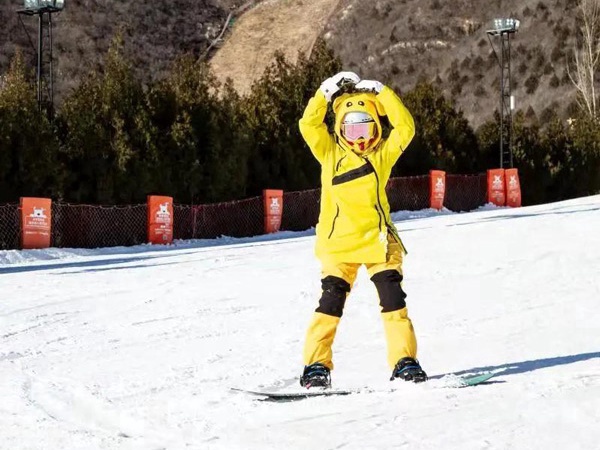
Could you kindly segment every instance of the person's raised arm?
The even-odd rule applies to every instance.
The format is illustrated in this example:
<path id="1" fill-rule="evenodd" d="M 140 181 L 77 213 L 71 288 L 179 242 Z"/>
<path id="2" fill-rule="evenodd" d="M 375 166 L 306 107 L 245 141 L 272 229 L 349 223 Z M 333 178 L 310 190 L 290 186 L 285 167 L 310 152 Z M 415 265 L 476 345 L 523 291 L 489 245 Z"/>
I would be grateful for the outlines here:
<path id="1" fill-rule="evenodd" d="M 387 116 L 392 127 L 392 130 L 382 149 L 388 162 L 393 165 L 412 140 L 415 133 L 415 125 L 413 117 L 401 100 L 392 89 L 377 81 L 368 80 L 364 80 L 356 85 L 356 89 L 375 92 L 377 95 L 377 99 L 383 108 Z"/>
<path id="2" fill-rule="evenodd" d="M 357 83 L 361 80 L 354 72 L 341 72 L 324 81 L 317 92 L 309 101 L 302 117 L 299 122 L 299 127 L 301 134 L 317 160 L 322 162 L 326 154 L 333 149 L 335 142 L 334 137 L 330 134 L 324 121 L 327 111 L 328 104 L 332 97 L 340 88 L 344 83 Z"/>

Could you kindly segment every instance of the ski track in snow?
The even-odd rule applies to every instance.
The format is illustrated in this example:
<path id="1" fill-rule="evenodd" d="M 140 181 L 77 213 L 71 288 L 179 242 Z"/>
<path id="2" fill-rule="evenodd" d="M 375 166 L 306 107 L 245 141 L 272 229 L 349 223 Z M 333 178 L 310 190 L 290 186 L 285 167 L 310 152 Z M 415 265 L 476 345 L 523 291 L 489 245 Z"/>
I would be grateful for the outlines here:
<path id="1" fill-rule="evenodd" d="M 390 385 L 375 289 L 362 269 L 348 301 L 335 343 L 333 382 L 339 388 L 371 387 L 375 392 L 278 404 L 256 401 L 253 397 L 229 391 L 233 388 L 295 390 L 302 366 L 301 353 L 305 330 L 320 295 L 319 265 L 313 254 L 314 230 L 243 239 L 177 242 L 173 247 L 144 246 L 93 250 L 58 249 L 0 252 L 0 449 L 301 449 L 318 447 L 322 449 L 596 449 L 600 436 L 600 196 L 517 209 L 486 207 L 471 213 L 404 212 L 393 214 L 409 253 L 404 265 L 407 300 L 419 341 L 419 359 L 434 381 L 425 385 Z M 497 371 L 489 383 L 472 388 L 446 389 L 451 373 Z"/>

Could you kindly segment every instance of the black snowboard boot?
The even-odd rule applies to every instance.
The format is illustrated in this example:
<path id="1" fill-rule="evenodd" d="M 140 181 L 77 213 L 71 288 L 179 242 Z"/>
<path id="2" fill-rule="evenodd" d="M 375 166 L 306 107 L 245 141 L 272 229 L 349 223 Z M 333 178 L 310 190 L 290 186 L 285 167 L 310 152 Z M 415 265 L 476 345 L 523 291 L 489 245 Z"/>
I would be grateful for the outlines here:
<path id="1" fill-rule="evenodd" d="M 303 374 L 300 378 L 300 385 L 308 389 L 313 387 L 317 387 L 326 389 L 331 387 L 330 371 L 327 367 L 320 363 L 315 363 L 308 366 L 305 366 Z"/>
<path id="2" fill-rule="evenodd" d="M 406 357 L 399 360 L 394 369 L 390 380 L 395 380 L 393 379 L 399 378 L 405 381 L 412 381 L 416 383 L 427 381 L 428 377 L 421 367 L 418 361 L 410 357 Z"/>

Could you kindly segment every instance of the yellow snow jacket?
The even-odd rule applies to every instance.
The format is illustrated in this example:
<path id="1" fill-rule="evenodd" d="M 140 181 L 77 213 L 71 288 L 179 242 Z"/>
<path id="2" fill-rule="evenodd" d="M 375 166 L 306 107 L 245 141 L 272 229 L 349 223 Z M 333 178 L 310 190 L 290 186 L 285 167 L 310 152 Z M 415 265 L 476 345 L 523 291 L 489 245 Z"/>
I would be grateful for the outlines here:
<path id="1" fill-rule="evenodd" d="M 336 115 L 335 134 L 330 134 L 324 121 L 328 103 L 320 89 L 309 102 L 299 123 L 300 131 L 315 157 L 321 165 L 321 182 L 322 188 L 319 220 L 316 229 L 317 238 L 316 255 L 323 263 L 378 263 L 386 261 L 388 232 L 392 234 L 405 250 L 390 217 L 390 209 L 385 190 L 393 166 L 413 138 L 415 131 L 414 120 L 398 96 L 389 87 L 384 87 L 379 94 L 369 93 L 343 94 L 334 101 L 333 108 Z M 345 114 L 351 111 L 366 111 L 374 117 L 378 132 L 376 140 L 369 149 L 360 154 L 354 153 L 341 134 L 341 122 Z M 393 128 L 387 139 L 381 139 L 382 129 L 379 116 L 387 115 Z"/>

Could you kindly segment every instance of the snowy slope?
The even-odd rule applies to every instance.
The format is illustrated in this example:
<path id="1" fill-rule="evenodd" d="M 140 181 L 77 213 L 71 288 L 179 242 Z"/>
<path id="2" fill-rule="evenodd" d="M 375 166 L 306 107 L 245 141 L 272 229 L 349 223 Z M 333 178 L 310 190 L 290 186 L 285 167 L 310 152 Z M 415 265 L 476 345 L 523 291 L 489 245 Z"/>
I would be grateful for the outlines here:
<path id="1" fill-rule="evenodd" d="M 0 449 L 391 449 L 598 449 L 600 438 L 600 195 L 561 203 L 518 209 L 495 209 L 463 214 L 406 213 L 395 216 L 409 253 L 405 263 L 405 288 L 420 347 L 419 359 L 430 375 L 486 370 L 499 371 L 493 383 L 465 389 L 438 389 L 433 384 L 399 385 L 394 393 L 383 392 L 390 384 L 375 290 L 363 270 L 349 299 L 335 345 L 334 385 L 341 388 L 372 386 L 382 392 L 280 404 L 268 404 L 228 390 L 232 387 L 254 388 L 279 383 L 293 387 L 300 372 L 304 332 L 320 294 L 319 267 L 313 255 L 314 237 L 311 232 L 256 239 L 182 243 L 170 248 L 150 247 L 76 251 L 0 252 Z"/>

